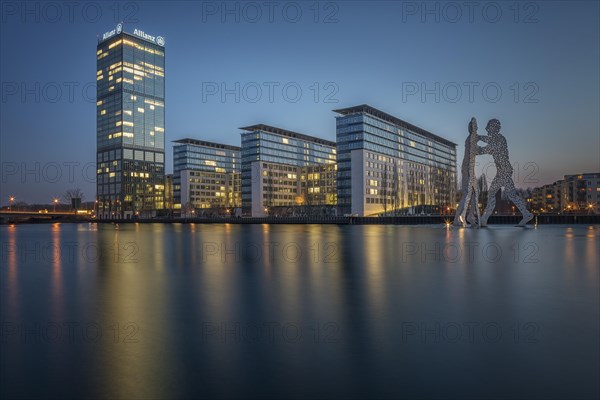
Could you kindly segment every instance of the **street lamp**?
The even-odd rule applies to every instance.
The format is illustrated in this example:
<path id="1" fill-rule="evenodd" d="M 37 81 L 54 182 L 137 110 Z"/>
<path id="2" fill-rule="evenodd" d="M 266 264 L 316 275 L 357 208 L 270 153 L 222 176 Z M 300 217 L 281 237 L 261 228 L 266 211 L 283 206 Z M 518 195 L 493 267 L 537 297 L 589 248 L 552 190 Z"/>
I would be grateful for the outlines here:
<path id="1" fill-rule="evenodd" d="M 53 200 L 54 208 L 54 212 L 56 212 L 56 206 L 59 200 L 57 199 L 59 198 L 54 198 Z"/>
<path id="2" fill-rule="evenodd" d="M 9 201 L 9 210 L 11 210 L 12 206 L 12 205 L 14 202 L 15 198 L 14 196 L 10 196 Z"/>

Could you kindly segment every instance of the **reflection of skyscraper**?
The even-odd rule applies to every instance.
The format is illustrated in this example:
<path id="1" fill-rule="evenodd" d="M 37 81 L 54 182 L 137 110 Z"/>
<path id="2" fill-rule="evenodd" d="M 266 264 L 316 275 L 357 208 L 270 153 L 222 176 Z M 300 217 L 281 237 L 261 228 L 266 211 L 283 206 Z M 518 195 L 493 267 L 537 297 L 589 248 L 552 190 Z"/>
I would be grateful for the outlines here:
<path id="1" fill-rule="evenodd" d="M 97 185 L 98 217 L 103 218 L 129 218 L 133 215 L 151 216 L 159 209 L 163 209 L 164 205 L 165 93 L 164 69 L 165 65 L 164 38 L 152 36 L 136 29 L 133 34 L 124 33 L 120 24 L 116 28 L 100 37 L 97 47 Z"/>

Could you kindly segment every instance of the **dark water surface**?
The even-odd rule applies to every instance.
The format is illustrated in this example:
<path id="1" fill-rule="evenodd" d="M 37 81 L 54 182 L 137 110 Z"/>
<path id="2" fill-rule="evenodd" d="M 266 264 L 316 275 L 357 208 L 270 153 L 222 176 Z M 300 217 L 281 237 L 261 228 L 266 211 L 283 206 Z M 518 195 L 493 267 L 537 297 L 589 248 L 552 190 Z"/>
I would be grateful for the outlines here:
<path id="1" fill-rule="evenodd" d="M 5 398 L 190 398 L 194 397 L 479 398 L 599 398 L 599 311 L 600 227 L 541 226 L 526 228 L 495 226 L 483 230 L 448 229 L 432 226 L 234 225 L 128 224 L 120 225 L 59 224 L 1 226 L 1 310 L 2 328 L 0 397 Z"/>

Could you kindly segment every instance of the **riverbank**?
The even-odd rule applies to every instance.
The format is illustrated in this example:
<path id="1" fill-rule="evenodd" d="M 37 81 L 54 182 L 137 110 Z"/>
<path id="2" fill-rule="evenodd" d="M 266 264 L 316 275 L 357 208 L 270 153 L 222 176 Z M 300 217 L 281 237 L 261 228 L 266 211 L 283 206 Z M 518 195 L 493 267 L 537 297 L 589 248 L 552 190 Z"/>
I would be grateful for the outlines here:
<path id="1" fill-rule="evenodd" d="M 117 223 L 121 224 L 132 223 L 191 223 L 214 224 L 324 224 L 347 225 L 408 225 L 447 224 L 453 220 L 453 216 L 443 215 L 420 215 L 385 217 L 318 217 L 314 216 L 294 217 L 238 217 L 204 218 L 200 217 L 190 218 L 174 218 L 170 217 L 160 218 L 127 220 L 119 219 L 101 220 L 68 215 L 58 216 L 37 215 L 24 217 L 2 217 L 0 224 L 21 224 L 26 223 L 30 224 L 49 223 L 79 223 L 83 222 L 96 223 Z M 579 215 L 573 214 L 563 214 L 559 215 L 539 215 L 530 221 L 528 225 L 543 224 L 600 224 L 600 215 L 586 214 Z M 496 224 L 517 225 L 521 219 L 521 215 L 494 215 L 489 218 L 488 224 Z"/>

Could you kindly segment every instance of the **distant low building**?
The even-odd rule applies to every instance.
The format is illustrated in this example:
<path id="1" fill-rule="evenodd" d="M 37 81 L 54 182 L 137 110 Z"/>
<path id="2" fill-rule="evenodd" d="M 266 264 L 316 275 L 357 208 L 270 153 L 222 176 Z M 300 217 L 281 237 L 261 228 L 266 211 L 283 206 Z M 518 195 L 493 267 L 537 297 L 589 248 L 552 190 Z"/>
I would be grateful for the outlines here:
<path id="1" fill-rule="evenodd" d="M 531 209 L 538 212 L 560 213 L 558 212 L 579 212 L 600 213 L 600 173 L 582 173 L 584 174 L 565 175 L 563 179 L 534 189 L 531 200 Z"/>
<path id="2" fill-rule="evenodd" d="M 558 181 L 552 184 L 548 184 L 534 189 L 532 193 L 532 201 L 531 208 L 538 211 L 545 212 L 560 212 L 561 208 L 561 181 Z"/>
<path id="3" fill-rule="evenodd" d="M 598 213 L 600 212 L 600 173 L 583 173 L 581 174 L 564 176 L 564 181 L 561 185 L 561 196 L 563 209 L 578 211 L 584 211 Z"/>

